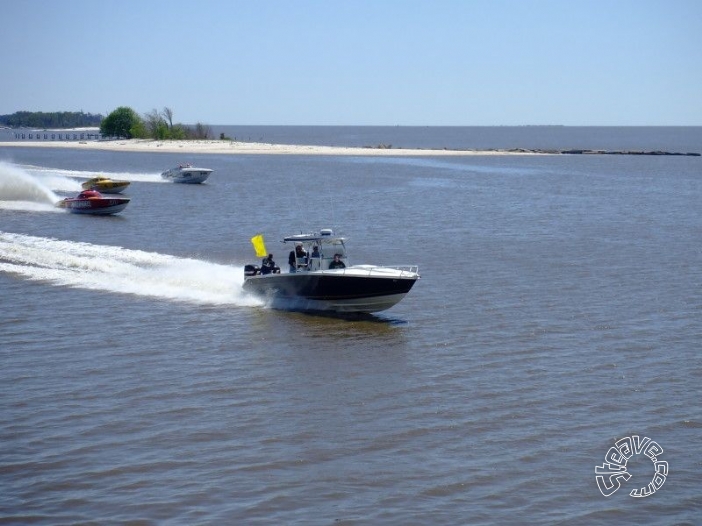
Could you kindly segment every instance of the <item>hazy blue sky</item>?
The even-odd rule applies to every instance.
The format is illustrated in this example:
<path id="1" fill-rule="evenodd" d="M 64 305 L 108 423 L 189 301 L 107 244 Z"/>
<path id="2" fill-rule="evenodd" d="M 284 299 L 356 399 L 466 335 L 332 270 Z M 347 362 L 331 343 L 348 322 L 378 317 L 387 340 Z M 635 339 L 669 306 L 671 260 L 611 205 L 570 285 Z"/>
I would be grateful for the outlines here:
<path id="1" fill-rule="evenodd" d="M 564 124 L 569 125 L 702 125 L 702 1 L 694 0 L 343 0 L 220 0 L 87 0 L 44 1 L 0 0 L 0 115 L 19 111 L 82 111 L 107 114 L 119 106 L 130 106 L 139 113 L 170 106 L 176 122 L 215 124 L 478 125 Z"/>

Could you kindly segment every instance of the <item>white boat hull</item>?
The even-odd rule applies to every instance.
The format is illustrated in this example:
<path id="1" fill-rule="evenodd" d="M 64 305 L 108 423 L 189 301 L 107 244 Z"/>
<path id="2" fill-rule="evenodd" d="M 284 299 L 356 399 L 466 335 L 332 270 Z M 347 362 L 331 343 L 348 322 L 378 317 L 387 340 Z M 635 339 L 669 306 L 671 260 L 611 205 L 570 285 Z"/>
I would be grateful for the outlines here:
<path id="1" fill-rule="evenodd" d="M 207 180 L 213 170 L 205 168 L 186 167 L 188 168 L 174 168 L 166 171 L 161 174 L 163 179 L 171 181 L 175 183 L 190 184 L 200 184 Z"/>

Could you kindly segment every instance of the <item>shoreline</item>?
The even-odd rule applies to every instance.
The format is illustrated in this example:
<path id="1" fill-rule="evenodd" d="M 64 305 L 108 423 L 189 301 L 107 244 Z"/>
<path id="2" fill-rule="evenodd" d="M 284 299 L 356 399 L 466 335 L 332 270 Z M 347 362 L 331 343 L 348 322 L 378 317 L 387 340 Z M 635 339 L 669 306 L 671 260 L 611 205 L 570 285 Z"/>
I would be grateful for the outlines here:
<path id="1" fill-rule="evenodd" d="M 347 156 L 459 156 L 482 155 L 530 155 L 542 153 L 525 150 L 471 150 L 425 149 L 370 147 L 348 147 L 305 145 L 293 145 L 223 140 L 192 140 L 176 141 L 145 139 L 128 139 L 130 140 L 76 141 L 12 141 L 0 142 L 0 147 L 25 147 L 56 148 L 121 152 L 178 153 L 199 154 L 262 155 L 324 155 Z"/>
<path id="2" fill-rule="evenodd" d="M 565 149 L 552 150 L 519 148 L 505 149 L 437 149 L 374 147 L 348 147 L 305 145 L 294 145 L 224 140 L 190 140 L 178 141 L 143 139 L 125 139 L 120 140 L 46 141 L 10 141 L 0 142 L 0 147 L 29 147 L 74 149 L 123 152 L 246 155 L 319 155 L 342 156 L 491 156 L 522 155 L 603 155 L 700 156 L 700 153 L 692 152 L 683 153 L 664 151 Z"/>

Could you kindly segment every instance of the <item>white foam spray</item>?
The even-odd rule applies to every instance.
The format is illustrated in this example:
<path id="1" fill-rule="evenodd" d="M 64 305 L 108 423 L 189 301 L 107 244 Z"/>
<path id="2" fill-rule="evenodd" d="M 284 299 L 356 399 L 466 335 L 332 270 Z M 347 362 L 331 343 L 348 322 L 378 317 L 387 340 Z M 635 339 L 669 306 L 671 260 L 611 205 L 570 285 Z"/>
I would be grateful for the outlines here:
<path id="1" fill-rule="evenodd" d="M 9 209 L 54 210 L 53 205 L 61 199 L 47 186 L 20 167 L 0 161 L 0 207 Z"/>
<path id="2" fill-rule="evenodd" d="M 58 285 L 84 289 L 122 293 L 209 305 L 262 305 L 260 301 L 242 292 L 243 267 L 228 266 L 204 261 L 112 246 L 60 240 L 10 233 L 0 232 L 0 271 L 14 274 L 30 280 L 44 281 Z"/>

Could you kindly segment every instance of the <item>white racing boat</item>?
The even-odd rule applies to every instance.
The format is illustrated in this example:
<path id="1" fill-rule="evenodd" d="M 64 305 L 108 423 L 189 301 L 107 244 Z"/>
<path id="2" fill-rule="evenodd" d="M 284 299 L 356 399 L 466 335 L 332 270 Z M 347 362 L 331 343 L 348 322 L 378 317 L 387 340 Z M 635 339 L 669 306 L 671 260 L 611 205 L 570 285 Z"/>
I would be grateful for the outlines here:
<path id="1" fill-rule="evenodd" d="M 190 164 L 186 163 L 187 164 L 181 164 L 161 173 L 162 178 L 176 183 L 197 184 L 204 182 L 209 177 L 213 170 L 208 168 L 204 168 L 194 167 Z"/>
<path id="2" fill-rule="evenodd" d="M 292 244 L 295 248 L 290 252 L 289 261 L 290 271 L 281 273 L 279 268 L 269 269 L 266 264 L 245 266 L 244 290 L 268 300 L 272 307 L 290 310 L 315 311 L 331 311 L 341 313 L 370 313 L 389 309 L 403 299 L 420 277 L 417 265 L 392 266 L 360 265 L 350 265 L 346 251 L 345 238 L 337 236 L 329 229 L 323 229 L 319 233 L 295 235 L 284 238 L 283 242 Z"/>

